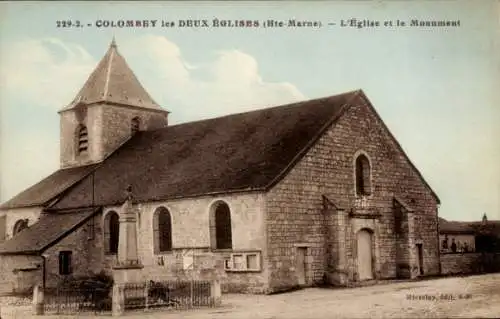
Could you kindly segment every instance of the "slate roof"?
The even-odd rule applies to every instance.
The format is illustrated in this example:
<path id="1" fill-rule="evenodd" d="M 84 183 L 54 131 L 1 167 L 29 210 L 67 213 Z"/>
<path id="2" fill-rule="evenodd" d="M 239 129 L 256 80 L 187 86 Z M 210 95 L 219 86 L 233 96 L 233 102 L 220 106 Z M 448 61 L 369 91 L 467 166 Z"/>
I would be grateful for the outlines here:
<path id="1" fill-rule="evenodd" d="M 71 168 L 61 169 L 53 173 L 34 185 L 28 188 L 17 195 L 0 206 L 0 209 L 8 209 L 33 206 L 45 205 L 71 186 L 82 179 L 86 175 L 94 169 L 96 165 L 91 165 Z"/>
<path id="2" fill-rule="evenodd" d="M 39 254 L 62 239 L 85 222 L 99 210 L 95 209 L 87 209 L 74 212 L 60 213 L 43 213 L 35 224 L 23 230 L 10 239 L 0 245 L 0 254 Z"/>
<path id="3" fill-rule="evenodd" d="M 238 191 L 264 190 L 272 185 L 320 136 L 326 128 L 338 119 L 351 102 L 355 104 L 362 91 L 354 91 L 335 96 L 200 121 L 171 126 L 155 131 L 139 132 L 103 162 L 98 168 L 65 194 L 65 196 L 50 209 L 65 209 L 82 207 L 121 204 L 126 198 L 125 188 L 131 184 L 135 200 L 140 201 L 164 200 L 168 199 Z"/>
<path id="4" fill-rule="evenodd" d="M 108 50 L 97 66 L 91 74 L 82 88 L 71 103 L 61 111 L 72 109 L 80 103 L 91 104 L 102 102 L 112 104 L 126 105 L 159 110 L 166 112 L 154 101 L 141 84 L 125 60 L 118 51 L 114 38 Z"/>

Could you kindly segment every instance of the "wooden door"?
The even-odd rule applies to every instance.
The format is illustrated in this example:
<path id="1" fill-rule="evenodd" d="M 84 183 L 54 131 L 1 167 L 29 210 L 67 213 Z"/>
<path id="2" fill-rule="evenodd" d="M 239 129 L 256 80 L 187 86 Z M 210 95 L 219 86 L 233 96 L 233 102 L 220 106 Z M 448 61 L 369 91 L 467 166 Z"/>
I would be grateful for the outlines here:
<path id="1" fill-rule="evenodd" d="M 424 274 L 423 263 L 423 244 L 416 244 L 417 248 L 418 256 L 419 274 L 422 275 Z"/>
<path id="2" fill-rule="evenodd" d="M 298 285 L 305 285 L 306 283 L 306 263 L 305 265 L 306 259 L 306 252 L 307 248 L 303 247 L 299 247 L 297 248 L 296 263 L 296 272 L 298 280 Z"/>
<path id="3" fill-rule="evenodd" d="M 373 279 L 372 262 L 372 236 L 370 232 L 366 230 L 359 230 L 357 237 L 357 254 L 358 268 L 359 280 L 366 280 Z"/>

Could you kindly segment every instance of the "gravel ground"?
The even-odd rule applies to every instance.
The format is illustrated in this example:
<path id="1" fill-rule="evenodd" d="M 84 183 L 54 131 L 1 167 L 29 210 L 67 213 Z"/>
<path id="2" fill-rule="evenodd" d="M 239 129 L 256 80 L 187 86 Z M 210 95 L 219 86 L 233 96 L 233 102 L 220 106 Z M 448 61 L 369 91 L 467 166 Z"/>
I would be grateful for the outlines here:
<path id="1" fill-rule="evenodd" d="M 474 317 L 489 318 L 500 318 L 500 274 L 476 276 L 449 278 L 411 282 L 404 282 L 358 288 L 338 289 L 311 288 L 283 294 L 265 296 L 261 295 L 245 295 L 235 294 L 223 295 L 223 306 L 215 309 L 206 309 L 185 311 L 131 312 L 123 317 L 128 319 L 151 318 L 179 318 L 196 319 L 200 318 L 227 319 L 261 319 L 346 318 L 470 318 Z M 2 319 L 11 318 L 31 318 L 31 305 L 17 306 L 5 305 L 2 299 Z M 92 316 L 45 316 L 42 318 L 96 318 Z M 108 315 L 101 318 L 110 318 Z"/>

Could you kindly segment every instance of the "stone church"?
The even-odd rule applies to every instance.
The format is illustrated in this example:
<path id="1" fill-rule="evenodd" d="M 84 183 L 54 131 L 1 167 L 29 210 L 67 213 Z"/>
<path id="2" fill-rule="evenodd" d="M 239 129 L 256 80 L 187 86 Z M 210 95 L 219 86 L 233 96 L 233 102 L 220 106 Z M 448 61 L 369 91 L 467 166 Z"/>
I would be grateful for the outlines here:
<path id="1" fill-rule="evenodd" d="M 224 291 L 264 293 L 320 284 L 348 285 L 381 280 L 439 274 L 438 197 L 410 160 L 361 90 L 297 103 L 176 125 L 168 125 L 169 112 L 156 103 L 139 82 L 113 42 L 102 59 L 71 103 L 60 111 L 60 169 L 6 202 L 0 208 L 0 287 L 5 291 L 25 291 L 44 281 L 48 287 L 68 277 L 106 271 L 118 281 L 131 281 L 174 279 L 219 279 Z"/>

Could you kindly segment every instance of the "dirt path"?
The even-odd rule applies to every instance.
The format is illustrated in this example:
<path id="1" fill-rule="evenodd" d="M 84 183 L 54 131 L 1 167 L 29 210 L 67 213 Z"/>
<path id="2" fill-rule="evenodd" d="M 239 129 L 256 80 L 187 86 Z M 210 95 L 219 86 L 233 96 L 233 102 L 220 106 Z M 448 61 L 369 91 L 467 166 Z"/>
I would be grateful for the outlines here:
<path id="1" fill-rule="evenodd" d="M 160 312 L 138 312 L 128 313 L 123 317 L 128 319 L 151 318 L 178 318 L 195 319 L 199 318 L 228 319 L 258 319 L 349 318 L 468 318 L 475 317 L 500 318 L 500 274 L 458 278 L 449 278 L 406 283 L 397 283 L 359 288 L 341 289 L 331 289 L 311 288 L 283 294 L 266 296 L 262 295 L 246 295 L 232 294 L 223 296 L 223 306 L 219 308 L 177 312 L 166 311 Z M 11 318 L 28 318 L 31 307 L 25 308 L 24 312 L 19 308 L 8 308 L 2 309 L 2 319 Z M 76 318 L 64 316 L 44 316 L 43 318 Z M 77 318 L 86 318 L 79 315 Z"/>

